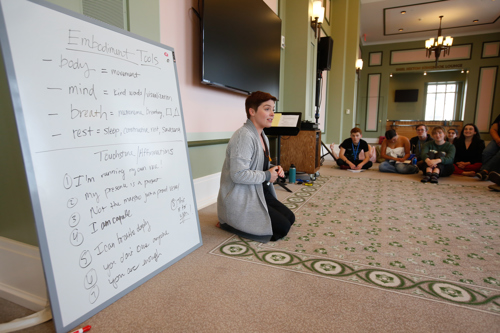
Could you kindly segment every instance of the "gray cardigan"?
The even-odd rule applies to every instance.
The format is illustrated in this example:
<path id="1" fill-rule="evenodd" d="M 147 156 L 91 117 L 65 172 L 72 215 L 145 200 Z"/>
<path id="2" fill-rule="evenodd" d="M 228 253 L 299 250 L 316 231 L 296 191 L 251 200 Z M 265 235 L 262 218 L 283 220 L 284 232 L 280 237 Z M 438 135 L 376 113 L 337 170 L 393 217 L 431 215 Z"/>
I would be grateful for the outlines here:
<path id="1" fill-rule="evenodd" d="M 263 242 L 269 241 L 273 233 L 262 184 L 268 178 L 269 172 L 262 171 L 265 157 L 257 130 L 251 121 L 247 120 L 245 124 L 234 133 L 229 142 L 226 151 L 226 155 L 221 174 L 220 188 L 217 201 L 218 218 L 222 228 L 248 238 Z M 269 186 L 269 190 L 276 197 L 274 186 Z M 265 144 L 269 147 L 267 136 L 263 135 Z"/>

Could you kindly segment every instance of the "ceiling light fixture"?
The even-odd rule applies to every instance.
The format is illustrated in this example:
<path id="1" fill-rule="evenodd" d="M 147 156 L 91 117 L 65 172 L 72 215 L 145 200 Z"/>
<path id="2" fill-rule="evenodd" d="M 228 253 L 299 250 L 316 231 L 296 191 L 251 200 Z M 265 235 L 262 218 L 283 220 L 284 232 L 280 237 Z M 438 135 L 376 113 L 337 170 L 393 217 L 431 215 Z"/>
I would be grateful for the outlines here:
<path id="1" fill-rule="evenodd" d="M 453 38 L 448 35 L 445 39 L 442 35 L 442 31 L 441 24 L 443 16 L 439 16 L 440 20 L 440 24 L 439 26 L 437 38 L 431 38 L 425 41 L 426 52 L 426 56 L 429 58 L 434 51 L 436 62 L 435 61 L 436 67 L 439 59 L 443 51 L 443 56 L 449 55 L 451 46 L 453 42 Z"/>
<path id="2" fill-rule="evenodd" d="M 401 11 L 401 14 L 404 14 L 402 15 L 406 14 L 406 11 Z"/>

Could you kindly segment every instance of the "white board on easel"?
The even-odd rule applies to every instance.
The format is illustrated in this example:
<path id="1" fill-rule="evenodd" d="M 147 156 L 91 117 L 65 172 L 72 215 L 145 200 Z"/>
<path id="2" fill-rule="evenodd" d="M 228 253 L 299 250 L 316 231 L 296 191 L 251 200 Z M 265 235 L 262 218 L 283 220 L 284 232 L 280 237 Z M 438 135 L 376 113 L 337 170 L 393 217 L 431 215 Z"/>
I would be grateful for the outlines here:
<path id="1" fill-rule="evenodd" d="M 14 0 L 0 0 L 0 37 L 24 160 L 38 236 L 40 249 L 55 326 L 58 332 L 67 331 L 95 314 L 200 246 L 202 242 L 189 160 L 176 66 L 175 53 L 173 49 L 42 1 Z"/>

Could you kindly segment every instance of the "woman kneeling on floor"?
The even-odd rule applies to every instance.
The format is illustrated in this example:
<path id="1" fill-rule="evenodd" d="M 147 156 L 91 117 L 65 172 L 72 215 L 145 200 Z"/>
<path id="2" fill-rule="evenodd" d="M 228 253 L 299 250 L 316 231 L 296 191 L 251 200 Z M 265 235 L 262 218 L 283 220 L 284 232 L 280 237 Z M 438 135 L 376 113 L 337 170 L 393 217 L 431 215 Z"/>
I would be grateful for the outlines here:
<path id="1" fill-rule="evenodd" d="M 465 176 L 474 177 L 480 169 L 482 165 L 482 154 L 485 147 L 485 142 L 481 139 L 478 128 L 474 124 L 468 123 L 463 128 L 460 137 L 454 140 L 456 151 L 454 166 L 455 169 L 454 174 L 464 175 Z"/>
<path id="2" fill-rule="evenodd" d="M 418 169 L 416 165 L 412 165 L 410 160 L 407 159 L 410 157 L 410 144 L 409 139 L 403 136 L 399 136 L 395 130 L 391 129 L 385 133 L 385 138 L 381 146 L 381 155 L 386 161 L 382 162 L 379 167 L 379 171 L 391 173 L 410 174 L 417 173 Z"/>
<path id="3" fill-rule="evenodd" d="M 217 204 L 219 227 L 240 236 L 261 242 L 275 241 L 286 236 L 295 220 L 293 212 L 277 199 L 273 184 L 279 176 L 284 178 L 284 172 L 281 166 L 270 166 L 269 141 L 263 130 L 271 126 L 273 120 L 276 97 L 264 92 L 256 91 L 246 98 L 245 105 L 247 120 L 243 126 L 234 133 L 227 146 L 225 159 L 223 165 Z"/>
<path id="4" fill-rule="evenodd" d="M 434 140 L 426 143 L 422 148 L 421 157 L 424 162 L 421 166 L 424 176 L 420 182 L 429 182 L 437 184 L 439 177 L 446 177 L 451 175 L 454 171 L 454 165 L 453 165 L 455 154 L 455 146 L 445 141 L 445 130 L 441 127 L 435 127 L 432 131 L 432 136 Z"/>

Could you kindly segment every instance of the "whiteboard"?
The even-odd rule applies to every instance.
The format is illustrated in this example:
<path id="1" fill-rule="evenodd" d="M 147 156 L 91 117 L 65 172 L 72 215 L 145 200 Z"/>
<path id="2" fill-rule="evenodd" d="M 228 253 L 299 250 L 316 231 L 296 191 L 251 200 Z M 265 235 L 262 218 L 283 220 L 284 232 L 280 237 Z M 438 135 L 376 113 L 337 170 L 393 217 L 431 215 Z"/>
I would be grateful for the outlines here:
<path id="1" fill-rule="evenodd" d="M 153 42 L 42 1 L 0 0 L 0 37 L 24 159 L 43 264 L 55 325 L 58 332 L 68 331 L 200 246 L 202 242 L 189 160 L 174 50 L 167 46 Z"/>

